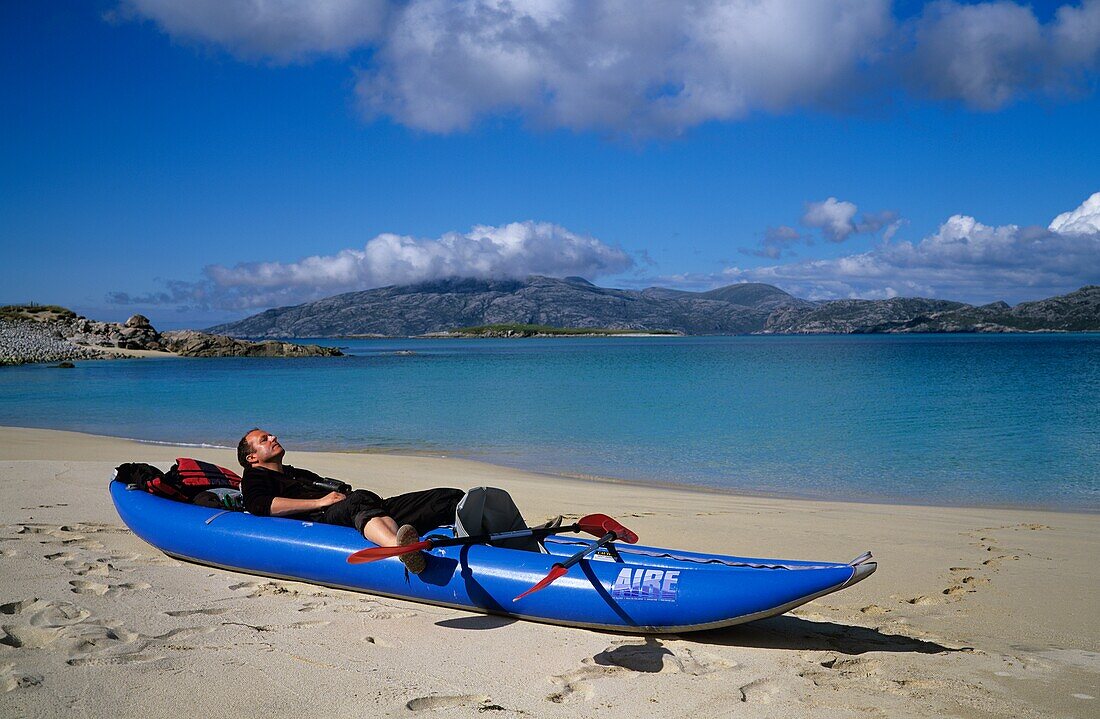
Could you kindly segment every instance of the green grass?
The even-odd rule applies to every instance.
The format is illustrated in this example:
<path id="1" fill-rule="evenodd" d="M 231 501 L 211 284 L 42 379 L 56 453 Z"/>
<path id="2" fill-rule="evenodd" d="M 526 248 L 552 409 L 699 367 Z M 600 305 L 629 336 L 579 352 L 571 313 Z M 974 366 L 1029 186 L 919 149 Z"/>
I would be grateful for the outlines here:
<path id="1" fill-rule="evenodd" d="M 39 305 L 32 303 L 23 305 L 10 305 L 0 306 L 0 319 L 14 320 L 29 319 L 48 319 L 47 314 L 60 318 L 76 318 L 76 313 L 67 308 L 55 305 Z"/>
<path id="2" fill-rule="evenodd" d="M 473 336 L 479 336 L 508 334 L 513 336 L 528 337 L 537 335 L 556 336 L 603 335 L 644 334 L 675 335 L 679 333 L 669 330 L 651 330 L 596 328 L 565 328 L 531 324 L 492 324 L 461 328 L 449 332 L 454 335 Z"/>

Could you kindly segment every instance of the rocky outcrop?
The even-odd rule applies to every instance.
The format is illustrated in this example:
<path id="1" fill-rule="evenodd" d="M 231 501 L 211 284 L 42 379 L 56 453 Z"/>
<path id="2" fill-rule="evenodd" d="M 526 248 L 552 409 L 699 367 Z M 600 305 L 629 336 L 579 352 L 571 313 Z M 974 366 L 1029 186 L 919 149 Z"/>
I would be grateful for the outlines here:
<path id="1" fill-rule="evenodd" d="M 79 345 L 109 347 L 132 350 L 144 350 L 163 351 L 167 349 L 161 341 L 160 335 L 150 324 L 147 318 L 141 315 L 135 315 L 123 324 L 90 320 L 79 316 L 55 322 L 60 332 L 71 341 Z"/>
<path id="2" fill-rule="evenodd" d="M 90 320 L 61 307 L 9 306 L 0 308 L 0 364 L 16 364 L 81 359 L 97 359 L 126 356 L 118 353 L 105 352 L 102 348 L 115 348 L 126 351 L 159 351 L 189 357 L 280 357 L 341 356 L 341 352 L 335 348 L 276 341 L 254 342 L 186 330 L 159 333 L 143 315 L 134 315 L 123 324 Z"/>
<path id="3" fill-rule="evenodd" d="M 222 335 L 216 335 L 188 330 L 162 332 L 161 338 L 168 351 L 187 357 L 295 357 L 318 356 L 341 356 L 341 351 L 335 348 L 312 345 L 304 345 L 272 340 L 257 342 L 242 340 Z"/>

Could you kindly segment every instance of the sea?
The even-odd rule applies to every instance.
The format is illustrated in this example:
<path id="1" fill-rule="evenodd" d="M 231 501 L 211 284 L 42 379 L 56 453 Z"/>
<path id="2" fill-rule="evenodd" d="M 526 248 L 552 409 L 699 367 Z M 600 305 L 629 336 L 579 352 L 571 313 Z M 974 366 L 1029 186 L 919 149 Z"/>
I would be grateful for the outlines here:
<path id="1" fill-rule="evenodd" d="M 0 368 L 0 425 L 72 430 L 148 441 L 231 447 L 246 430 L 259 426 L 278 435 L 294 462 L 294 450 L 382 451 L 464 457 L 556 475 L 596 477 L 788 497 L 943 505 L 1039 507 L 1060 510 L 1100 512 L 1100 333 L 1070 334 L 540 338 L 524 339 L 347 339 L 311 341 L 344 349 L 347 358 L 291 358 L 147 359 L 79 362 L 74 370 L 38 365 Z"/>

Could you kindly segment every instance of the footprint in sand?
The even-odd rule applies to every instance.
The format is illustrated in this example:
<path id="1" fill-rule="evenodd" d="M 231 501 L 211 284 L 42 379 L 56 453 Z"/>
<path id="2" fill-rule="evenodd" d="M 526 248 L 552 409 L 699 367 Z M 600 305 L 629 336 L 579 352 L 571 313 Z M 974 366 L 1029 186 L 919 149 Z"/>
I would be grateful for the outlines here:
<path id="1" fill-rule="evenodd" d="M 87 549 L 102 549 L 104 545 L 97 541 L 89 539 L 82 530 L 78 531 L 75 526 L 66 525 L 60 526 L 32 523 L 15 524 L 15 534 L 26 535 L 34 535 L 40 537 L 39 542 L 47 545 L 53 540 L 63 545 L 69 545 Z M 91 531 L 102 531 L 94 528 Z"/>
<path id="2" fill-rule="evenodd" d="M 76 559 L 76 555 L 69 552 L 56 552 L 54 553 L 44 555 L 44 558 L 51 561 L 55 561 L 68 562 Z"/>
<path id="3" fill-rule="evenodd" d="M 27 606 L 23 611 L 27 616 L 27 620 L 30 625 L 38 627 L 61 627 L 74 625 L 83 622 L 91 616 L 91 612 L 84 608 L 68 602 L 44 601 L 39 600 Z"/>
<path id="4" fill-rule="evenodd" d="M 112 524 L 88 522 L 83 522 L 72 525 L 63 525 L 59 529 L 64 532 L 98 533 L 103 532 L 113 534 L 128 534 L 130 530 Z"/>
<path id="5" fill-rule="evenodd" d="M 837 688 L 846 683 L 853 680 L 865 680 L 872 677 L 877 677 L 881 672 L 881 665 L 878 659 L 854 658 L 840 658 L 833 655 L 816 662 L 817 667 L 799 672 L 798 676 L 810 680 L 815 686 Z"/>
<path id="6" fill-rule="evenodd" d="M 759 678 L 742 685 L 738 689 L 740 701 L 744 703 L 754 703 L 767 704 L 771 703 L 776 694 L 780 692 L 781 688 L 776 680 L 769 678 Z"/>
<path id="7" fill-rule="evenodd" d="M 196 627 L 184 627 L 171 630 L 163 634 L 150 637 L 148 638 L 162 642 L 170 640 L 176 642 L 189 640 L 196 637 L 208 635 L 218 631 L 216 627 L 208 626 L 200 626 Z"/>
<path id="8" fill-rule="evenodd" d="M 987 567 L 993 570 L 997 570 L 1003 561 L 1017 561 L 1021 558 L 1017 555 L 1004 555 L 994 558 L 988 559 L 982 562 L 982 566 Z"/>
<path id="9" fill-rule="evenodd" d="M 306 591 L 274 582 L 241 582 L 229 586 L 229 590 L 249 590 L 248 598 L 255 598 L 263 596 L 281 596 L 296 597 L 300 596 L 321 597 L 330 597 L 323 590 Z"/>
<path id="10" fill-rule="evenodd" d="M 186 651 L 198 648 L 191 640 L 217 631 L 217 627 L 187 627 L 175 629 L 160 635 L 146 636 L 117 627 L 99 625 L 90 627 L 80 638 L 83 644 L 71 646 L 70 657 L 65 663 L 71 666 L 110 665 L 120 665 L 149 662 L 162 659 L 167 655 L 148 650 Z"/>
<path id="11" fill-rule="evenodd" d="M 0 614 L 5 614 L 9 615 L 21 613 L 25 608 L 39 601 L 36 597 L 24 600 L 11 602 L 0 605 Z"/>
<path id="12" fill-rule="evenodd" d="M 389 620 L 410 618 L 420 616 L 418 612 L 412 611 L 382 611 L 380 612 L 372 611 L 368 613 L 370 618 L 381 620 Z"/>
<path id="13" fill-rule="evenodd" d="M 562 687 L 546 697 L 548 701 L 555 703 L 565 703 L 578 700 L 587 701 L 592 698 L 594 691 L 590 681 L 619 672 L 628 671 L 620 667 L 605 667 L 588 665 L 577 670 L 560 675 L 550 677 L 551 682 Z"/>
<path id="14" fill-rule="evenodd" d="M 81 562 L 75 561 L 66 562 L 65 566 L 77 576 L 84 576 L 109 577 L 114 567 L 108 563 L 104 562 Z"/>
<path id="15" fill-rule="evenodd" d="M 181 617 L 197 615 L 219 615 L 231 610 L 228 608 L 196 608 L 198 609 L 165 611 L 164 614 L 173 617 Z"/>
<path id="16" fill-rule="evenodd" d="M 61 633 L 60 628 L 44 628 L 25 625 L 2 625 L 0 629 L 0 644 L 17 649 L 38 649 L 48 646 L 58 639 Z"/>
<path id="17" fill-rule="evenodd" d="M 150 589 L 151 585 L 145 582 L 130 582 L 111 585 L 101 583 L 87 580 L 70 580 L 69 583 L 72 587 L 71 591 L 78 594 L 92 594 L 97 596 L 101 596 L 136 590 Z"/>
<path id="18" fill-rule="evenodd" d="M 4 612 L 20 622 L 4 625 L 0 643 L 15 648 L 32 650 L 58 644 L 70 654 L 88 651 L 109 642 L 122 641 L 126 643 L 132 642 L 139 635 L 123 630 L 117 630 L 93 619 L 86 609 L 70 603 L 30 599 L 3 605 Z"/>
<path id="19" fill-rule="evenodd" d="M 217 631 L 217 627 L 187 627 L 175 629 L 160 635 L 146 636 L 110 621 L 95 617 L 90 611 L 73 603 L 42 600 L 33 597 L 0 605 L 0 614 L 5 622 L 0 628 L 0 644 L 19 650 L 34 650 L 48 648 L 52 655 L 63 657 L 68 666 L 119 664 L 154 661 L 166 655 L 151 650 L 183 651 L 198 648 L 194 639 Z M 29 686 L 28 679 L 11 671 L 0 671 L 0 682 L 5 687 Z M 98 585 L 113 590 L 119 586 Z"/>
<path id="20" fill-rule="evenodd" d="M 391 648 L 393 645 L 381 638 L 373 636 L 363 636 L 363 641 L 369 644 L 384 648 Z"/>
<path id="21" fill-rule="evenodd" d="M 119 654 L 103 655 L 92 655 L 75 657 L 66 661 L 67 666 L 89 666 L 122 665 L 157 661 L 166 658 L 162 655 L 150 654 L 135 652 L 128 652 Z"/>
<path id="22" fill-rule="evenodd" d="M 99 596 L 103 596 L 110 590 L 110 586 L 105 584 L 86 580 L 72 580 L 68 583 L 72 586 L 72 592 L 79 594 L 93 594 Z"/>
<path id="23" fill-rule="evenodd" d="M 287 625 L 287 628 L 294 629 L 305 629 L 318 628 L 330 625 L 331 621 L 319 620 L 314 621 L 303 621 L 294 623 Z"/>
<path id="24" fill-rule="evenodd" d="M 414 698 L 406 703 L 406 708 L 415 712 L 439 709 L 447 709 L 461 707 L 477 707 L 479 711 L 488 711 L 492 705 L 491 697 L 483 695 L 432 695 Z"/>
<path id="25" fill-rule="evenodd" d="M 6 663 L 0 666 L 0 692 L 7 693 L 24 688 L 37 686 L 42 683 L 43 677 L 39 675 L 28 674 L 18 669 L 16 665 L 12 663 Z"/>

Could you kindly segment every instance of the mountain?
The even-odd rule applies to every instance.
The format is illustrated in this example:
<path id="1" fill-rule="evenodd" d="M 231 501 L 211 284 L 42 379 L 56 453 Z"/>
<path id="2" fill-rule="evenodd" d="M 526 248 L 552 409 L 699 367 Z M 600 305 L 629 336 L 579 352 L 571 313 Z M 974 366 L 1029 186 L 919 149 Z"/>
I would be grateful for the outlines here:
<path id="1" fill-rule="evenodd" d="M 512 323 L 574 328 L 583 327 L 646 330 L 674 330 L 689 334 L 741 334 L 759 331 L 776 307 L 811 305 L 770 285 L 746 284 L 699 293 L 653 288 L 641 291 L 602 288 L 576 277 L 558 279 L 532 275 L 524 280 L 451 279 L 347 293 L 300 305 L 272 309 L 236 322 L 222 324 L 208 331 L 246 337 L 320 337 L 364 335 L 410 336 L 471 326 Z"/>
<path id="2" fill-rule="evenodd" d="M 897 298 L 886 300 L 839 300 L 822 302 L 812 307 L 785 307 L 774 312 L 765 323 L 764 333 L 789 334 L 837 333 L 951 333 L 1043 331 L 1100 331 L 1100 286 L 1090 285 L 1068 294 L 1041 300 L 1021 303 L 1013 307 L 1003 302 L 974 306 L 956 302 L 915 298 Z"/>
<path id="3" fill-rule="evenodd" d="M 773 334 L 855 333 L 892 323 L 905 322 L 914 318 L 969 307 L 963 303 L 919 298 L 894 298 L 885 300 L 835 300 L 822 302 L 811 306 L 787 307 L 779 308 L 767 318 L 763 332 Z"/>
<path id="4" fill-rule="evenodd" d="M 352 336 L 357 335 L 410 336 L 474 326 L 505 324 L 545 325 L 562 328 L 594 328 L 678 331 L 687 334 L 781 334 L 1057 331 L 1100 331 L 1100 286 L 1089 286 L 1062 296 L 1010 306 L 1003 302 L 979 306 L 945 300 L 918 298 L 895 298 L 883 300 L 838 300 L 809 302 L 767 284 L 741 283 L 699 293 L 655 287 L 639 291 L 601 288 L 579 277 L 555 278 L 532 276 L 524 280 L 451 279 L 347 293 L 296 306 L 271 309 L 239 321 L 211 327 L 208 332 L 251 338 Z"/>
<path id="5" fill-rule="evenodd" d="M 975 307 L 968 305 L 943 312 L 917 315 L 899 323 L 889 322 L 869 327 L 864 331 L 897 333 L 942 332 L 1007 332 L 1030 331 L 1100 331 L 1100 286 L 1091 285 L 1065 295 L 1034 301 L 1021 303 L 1012 308 L 1003 301 Z"/>

